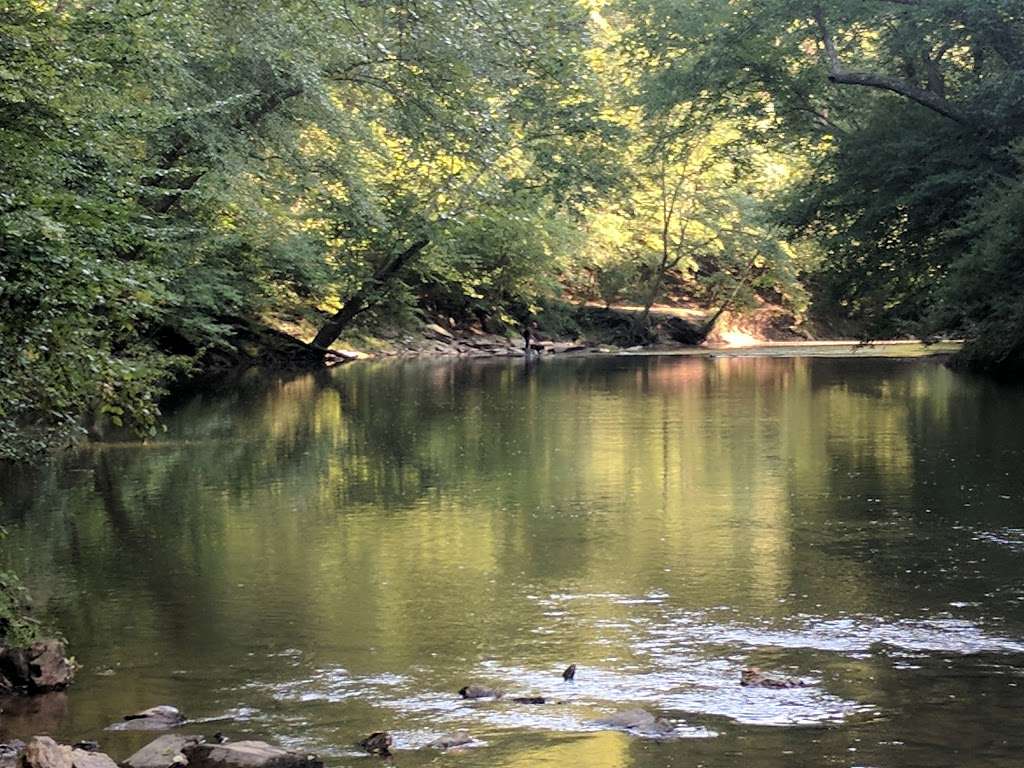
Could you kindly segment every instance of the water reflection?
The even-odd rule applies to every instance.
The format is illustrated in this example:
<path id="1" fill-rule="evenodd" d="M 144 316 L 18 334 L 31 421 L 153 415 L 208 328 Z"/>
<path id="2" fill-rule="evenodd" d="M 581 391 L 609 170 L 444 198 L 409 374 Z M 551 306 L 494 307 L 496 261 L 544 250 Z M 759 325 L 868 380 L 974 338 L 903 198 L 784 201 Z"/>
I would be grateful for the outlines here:
<path id="1" fill-rule="evenodd" d="M 546 361 L 528 370 L 518 361 L 368 364 L 276 383 L 250 377 L 176 404 L 166 437 L 152 443 L 101 445 L 29 474 L 3 474 L 0 521 L 12 530 L 1 559 L 25 574 L 40 602 L 71 638 L 85 670 L 46 730 L 82 739 L 128 711 L 167 701 L 233 735 L 257 735 L 320 751 L 340 766 L 352 758 L 352 742 L 374 729 L 392 728 L 401 747 L 420 747 L 443 732 L 467 728 L 488 744 L 458 758 L 469 765 L 664 765 L 669 755 L 710 765 L 791 765 L 795 753 L 810 764 L 946 764 L 960 742 L 989 743 L 976 765 L 1013 765 L 1024 741 L 1013 724 L 1020 696 L 1013 668 L 1024 656 L 1024 584 L 1019 580 L 1020 436 L 1024 398 L 925 361 L 612 358 Z M 681 739 L 663 742 L 593 731 L 592 722 L 612 711 L 639 705 L 672 717 Z M 474 679 L 561 702 L 541 707 L 462 703 L 453 692 Z M 791 691 L 751 691 L 736 684 L 747 663 L 797 674 L 814 685 Z M 121 758 L 136 745 L 131 736 L 105 736 L 108 747 Z M 39 725 L 4 716 L 0 733 L 23 734 Z M 576 684 L 565 687 L 558 674 L 572 660 L 581 666 Z M 402 762 L 425 765 L 434 757 L 416 752 Z"/>

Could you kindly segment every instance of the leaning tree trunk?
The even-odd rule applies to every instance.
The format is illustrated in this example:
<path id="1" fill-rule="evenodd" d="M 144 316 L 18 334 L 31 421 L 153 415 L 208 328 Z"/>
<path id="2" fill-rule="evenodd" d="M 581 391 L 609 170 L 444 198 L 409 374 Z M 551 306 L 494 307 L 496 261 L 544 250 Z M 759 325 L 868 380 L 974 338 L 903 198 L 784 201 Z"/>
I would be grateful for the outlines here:
<path id="1" fill-rule="evenodd" d="M 392 257 L 381 266 L 368 281 L 347 300 L 338 312 L 331 316 L 320 329 L 312 342 L 312 346 L 324 350 L 330 347 L 357 316 L 373 306 L 376 301 L 371 297 L 374 290 L 384 285 L 408 264 L 416 258 L 429 243 L 429 239 L 423 237 Z"/>

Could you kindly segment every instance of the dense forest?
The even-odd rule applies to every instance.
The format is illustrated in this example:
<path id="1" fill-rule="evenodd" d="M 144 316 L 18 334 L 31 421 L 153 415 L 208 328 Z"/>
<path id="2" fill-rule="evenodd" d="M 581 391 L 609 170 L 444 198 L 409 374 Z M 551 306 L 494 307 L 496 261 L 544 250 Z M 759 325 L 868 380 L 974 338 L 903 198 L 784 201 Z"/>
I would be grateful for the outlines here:
<path id="1" fill-rule="evenodd" d="M 769 299 L 848 337 L 963 337 L 962 363 L 993 373 L 1024 369 L 1024 13 L 1020 0 L 873 0 L 857 3 L 780 0 L 152 0 L 9 0 L 0 11 L 0 459 L 21 456 L 65 442 L 97 414 L 145 433 L 158 429 L 158 402 L 169 386 L 233 350 L 241 337 L 281 346 L 284 324 L 313 330 L 289 352 L 315 361 L 352 330 L 420 322 L 433 314 L 516 330 L 535 317 L 551 324 L 572 322 L 565 308 L 584 300 L 653 305 L 672 283 L 714 314 Z"/>

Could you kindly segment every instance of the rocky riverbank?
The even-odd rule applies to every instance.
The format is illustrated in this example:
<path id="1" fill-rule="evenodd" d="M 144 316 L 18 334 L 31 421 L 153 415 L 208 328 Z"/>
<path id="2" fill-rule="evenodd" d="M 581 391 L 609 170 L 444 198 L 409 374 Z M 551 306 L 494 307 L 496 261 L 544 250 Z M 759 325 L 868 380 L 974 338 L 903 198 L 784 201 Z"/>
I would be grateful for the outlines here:
<path id="1" fill-rule="evenodd" d="M 804 341 L 809 337 L 794 326 L 794 317 L 778 308 L 769 306 L 741 316 L 722 315 L 712 329 L 706 326 L 707 314 L 695 309 L 660 307 L 652 308 L 648 324 L 637 323 L 643 311 L 640 307 L 605 307 L 594 305 L 573 305 L 556 323 L 542 317 L 530 330 L 530 352 L 539 355 L 609 353 L 628 351 L 669 351 L 702 348 L 705 343 L 718 347 L 746 344 Z M 517 329 L 493 327 L 486 323 L 459 323 L 451 318 L 435 317 L 418 329 L 378 330 L 374 336 L 349 336 L 332 347 L 334 362 L 391 357 L 522 357 L 526 355 L 527 340 Z M 301 338 L 313 332 L 310 328 L 283 325 L 282 330 Z"/>

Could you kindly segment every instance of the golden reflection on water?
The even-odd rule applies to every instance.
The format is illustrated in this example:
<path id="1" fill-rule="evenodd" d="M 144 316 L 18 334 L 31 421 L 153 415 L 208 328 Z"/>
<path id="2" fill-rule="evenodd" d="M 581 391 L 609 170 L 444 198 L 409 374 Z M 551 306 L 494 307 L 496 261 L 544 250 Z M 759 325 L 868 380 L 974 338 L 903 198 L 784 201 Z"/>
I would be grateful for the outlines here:
<path id="1" fill-rule="evenodd" d="M 527 368 L 521 362 L 366 364 L 272 384 L 247 379 L 184 403 L 169 416 L 170 431 L 159 452 L 129 445 L 90 451 L 39 471 L 31 481 L 9 480 L 0 519 L 12 532 L 3 561 L 20 570 L 73 641 L 87 669 L 54 727 L 82 738 L 121 713 L 168 699 L 201 716 L 249 706 L 262 719 L 237 729 L 303 739 L 316 748 L 352 742 L 352 730 L 462 727 L 455 690 L 476 676 L 522 687 L 522 693 L 548 693 L 569 660 L 610 682 L 580 687 L 586 706 L 658 705 L 660 691 L 733 684 L 737 665 L 762 650 L 700 636 L 701 622 L 721 622 L 724 634 L 789 626 L 795 616 L 911 615 L 964 598 L 962 587 L 927 604 L 934 575 L 913 583 L 888 553 L 913 560 L 915 531 L 935 535 L 920 510 L 950 498 L 958 480 L 947 471 L 950 456 L 997 488 L 1007 463 L 962 446 L 976 432 L 971 409 L 987 407 L 986 390 L 930 363 L 724 358 L 558 360 Z M 472 750 L 466 764 L 627 766 L 661 764 L 627 736 L 606 733 L 527 741 L 519 749 Z M 841 679 L 840 693 L 853 703 L 896 695 L 878 690 L 879 666 L 845 657 L 824 661 L 824 650 L 768 649 L 770 659 Z M 1018 405 L 986 422 L 992 437 L 1009 446 Z M 535 735 L 555 726 L 532 714 L 522 722 Z M 100 678 L 94 671 L 121 663 L 128 670 Z M 679 644 L 665 627 L 681 618 Z M 714 739 L 700 747 L 715 765 Z M 734 765 L 735 745 L 716 764 Z M 630 680 L 650 674 L 650 690 Z M 921 561 L 938 562 L 945 545 Z M 685 743 L 665 750 L 685 756 Z"/>

